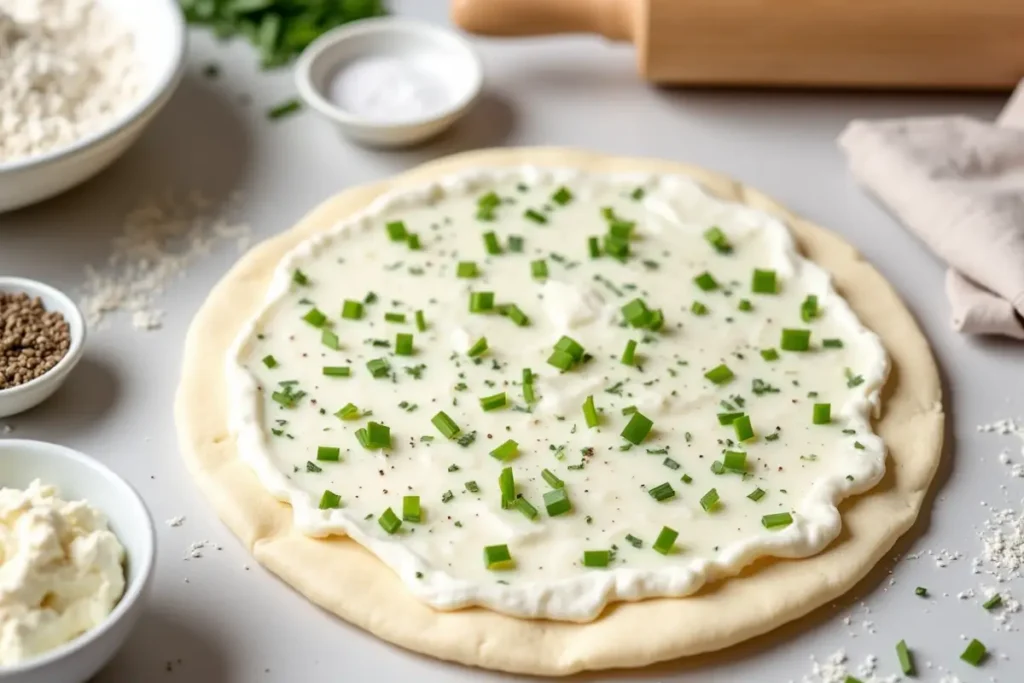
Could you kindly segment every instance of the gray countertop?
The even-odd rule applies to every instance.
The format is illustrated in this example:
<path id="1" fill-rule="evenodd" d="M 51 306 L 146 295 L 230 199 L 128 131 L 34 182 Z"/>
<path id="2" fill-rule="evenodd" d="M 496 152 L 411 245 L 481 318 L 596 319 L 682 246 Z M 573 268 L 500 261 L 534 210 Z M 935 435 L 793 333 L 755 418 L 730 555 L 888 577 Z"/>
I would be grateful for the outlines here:
<path id="1" fill-rule="evenodd" d="M 811 655 L 823 658 L 844 647 L 855 664 L 876 653 L 881 674 L 897 671 L 893 645 L 904 637 L 917 652 L 922 681 L 940 681 L 949 669 L 963 681 L 1023 681 L 1020 631 L 997 631 L 977 598 L 957 599 L 957 594 L 986 583 L 971 573 L 970 559 L 980 553 L 979 529 L 991 511 L 979 503 L 1020 509 L 1024 479 L 1013 479 L 997 455 L 1006 448 L 1020 462 L 1022 444 L 1011 437 L 978 433 L 976 425 L 1023 414 L 1024 346 L 962 337 L 950 331 L 942 285 L 944 267 L 852 183 L 833 140 L 851 118 L 960 113 L 992 119 L 1002 104 L 1000 97 L 980 96 L 663 90 L 644 85 L 635 75 L 632 50 L 583 36 L 509 41 L 474 40 L 486 65 L 486 95 L 460 125 L 444 137 L 412 151 L 378 152 L 351 146 L 311 112 L 270 123 L 263 111 L 294 93 L 288 72 L 260 73 L 247 46 L 218 44 L 206 33 L 193 32 L 188 74 L 174 99 L 127 155 L 95 179 L 51 202 L 0 217 L 0 273 L 41 279 L 71 292 L 81 289 L 86 264 L 103 267 L 126 214 L 147 194 L 200 190 L 214 202 L 235 202 L 234 212 L 260 239 L 286 229 L 324 198 L 348 186 L 384 177 L 448 153 L 488 146 L 564 144 L 619 154 L 661 157 L 704 165 L 755 186 L 853 243 L 895 286 L 929 337 L 944 375 L 948 448 L 926 515 L 896 551 L 923 553 L 916 561 L 888 559 L 850 595 L 791 626 L 725 653 L 638 671 L 591 675 L 585 680 L 718 681 L 799 681 L 812 670 Z M 125 317 L 115 317 L 91 335 L 83 362 L 58 395 L 37 410 L 8 420 L 12 437 L 51 439 L 90 453 L 129 479 L 143 494 L 158 524 L 159 558 L 151 604 L 128 645 L 96 680 L 109 683 L 163 680 L 196 683 L 327 681 L 478 681 L 508 678 L 435 661 L 395 648 L 326 614 L 256 565 L 198 492 L 179 458 L 171 409 L 186 326 L 211 287 L 239 255 L 232 242 L 218 242 L 157 300 L 167 314 L 162 330 L 135 331 Z M 998 654 L 978 671 L 958 661 L 964 636 L 979 638 Z M 443 2 L 396 2 L 398 11 L 446 24 Z M 219 546 L 185 561 L 190 544 L 205 539 Z M 942 551 L 963 554 L 941 569 L 930 554 Z M 221 65 L 221 78 L 209 81 L 200 74 L 210 61 Z M 934 597 L 925 601 L 913 594 L 915 585 L 927 586 Z M 1008 586 L 1024 598 L 1024 581 Z M 163 522 L 184 515 L 178 528 Z"/>

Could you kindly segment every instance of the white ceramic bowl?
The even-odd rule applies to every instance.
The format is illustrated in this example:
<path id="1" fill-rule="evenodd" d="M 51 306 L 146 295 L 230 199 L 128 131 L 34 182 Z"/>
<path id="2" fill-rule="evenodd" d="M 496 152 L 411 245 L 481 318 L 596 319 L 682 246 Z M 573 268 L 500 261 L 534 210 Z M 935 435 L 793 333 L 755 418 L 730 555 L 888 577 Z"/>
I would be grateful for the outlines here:
<path id="1" fill-rule="evenodd" d="M 35 203 L 58 194 L 90 178 L 118 158 L 138 137 L 146 126 L 169 99 L 179 82 L 183 71 L 185 50 L 185 24 L 177 0 L 99 0 L 104 7 L 134 34 L 136 51 L 144 69 L 145 82 L 138 101 L 101 129 L 69 146 L 36 156 L 0 163 L 0 213 Z"/>
<path id="2" fill-rule="evenodd" d="M 47 310 L 60 312 L 68 324 L 71 338 L 69 349 L 63 358 L 52 368 L 42 375 L 26 383 L 10 388 L 0 390 L 0 418 L 6 417 L 23 412 L 37 405 L 51 396 L 63 383 L 82 356 L 86 335 L 86 326 L 81 312 L 70 298 L 58 290 L 48 285 L 28 279 L 9 277 L 0 277 L 0 292 L 13 293 L 26 293 L 33 297 L 39 297 Z"/>
<path id="3" fill-rule="evenodd" d="M 142 612 L 149 589 L 155 555 L 155 531 L 147 508 L 133 488 L 110 470 L 91 458 L 65 447 L 38 441 L 0 439 L 0 487 L 26 488 L 35 478 L 55 486 L 63 500 L 85 500 L 106 514 L 111 528 L 126 550 L 126 588 L 122 598 L 108 618 L 93 630 L 54 650 L 14 666 L 0 666 L 0 683 L 83 683 L 107 663 L 128 637 Z"/>
<path id="4" fill-rule="evenodd" d="M 437 135 L 457 121 L 477 98 L 482 87 L 483 73 L 481 62 L 468 42 L 453 32 L 422 22 L 405 19 L 385 17 L 363 20 L 339 27 L 321 36 L 304 51 L 296 65 L 295 75 L 298 92 L 306 104 L 333 122 L 344 135 L 362 144 L 378 147 L 398 147 L 412 145 Z M 447 92 L 446 103 L 421 115 L 411 114 L 398 120 L 375 118 L 346 109 L 332 100 L 329 93 L 333 77 L 340 69 L 360 59 L 373 57 L 399 60 L 414 65 L 440 65 L 429 72 Z"/>

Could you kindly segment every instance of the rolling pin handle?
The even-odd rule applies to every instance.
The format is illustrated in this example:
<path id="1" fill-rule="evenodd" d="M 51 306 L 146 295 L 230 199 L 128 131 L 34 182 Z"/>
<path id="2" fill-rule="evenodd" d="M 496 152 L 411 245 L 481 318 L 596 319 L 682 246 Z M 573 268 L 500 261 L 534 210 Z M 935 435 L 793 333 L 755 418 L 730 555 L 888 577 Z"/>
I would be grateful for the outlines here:
<path id="1" fill-rule="evenodd" d="M 642 0 L 451 0 L 451 16 L 455 24 L 471 33 L 494 36 L 526 36 L 568 33 L 598 33 L 611 40 L 630 41 L 633 37 L 637 8 Z"/>

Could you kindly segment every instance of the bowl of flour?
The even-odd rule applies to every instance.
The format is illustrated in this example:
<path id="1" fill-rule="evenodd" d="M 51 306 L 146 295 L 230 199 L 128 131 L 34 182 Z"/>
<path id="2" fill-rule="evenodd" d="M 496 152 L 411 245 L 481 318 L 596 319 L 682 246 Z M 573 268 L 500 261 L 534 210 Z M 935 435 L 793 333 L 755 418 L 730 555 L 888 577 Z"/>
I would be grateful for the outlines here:
<path id="1" fill-rule="evenodd" d="M 35 203 L 64 191 L 90 178 L 118 158 L 136 139 L 174 92 L 183 71 L 186 26 L 176 0 L 0 0 L 0 126 L 0 213 Z"/>

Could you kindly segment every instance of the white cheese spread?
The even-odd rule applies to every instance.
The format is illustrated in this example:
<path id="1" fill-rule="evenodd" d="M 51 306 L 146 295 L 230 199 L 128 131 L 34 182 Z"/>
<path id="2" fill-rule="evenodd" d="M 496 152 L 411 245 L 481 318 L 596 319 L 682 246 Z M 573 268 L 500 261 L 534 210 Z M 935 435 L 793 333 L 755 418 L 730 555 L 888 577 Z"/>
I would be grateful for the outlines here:
<path id="1" fill-rule="evenodd" d="M 60 499 L 54 488 L 35 481 L 25 490 L 0 488 L 0 666 L 13 665 L 63 645 L 95 627 L 105 620 L 120 599 L 125 587 L 124 548 L 109 528 L 104 515 L 84 501 L 68 502 Z"/>
<path id="2" fill-rule="evenodd" d="M 274 496 L 293 505 L 295 526 L 308 535 L 348 534 L 392 568 L 416 596 L 440 610 L 479 605 L 517 616 L 582 621 L 594 619 L 609 602 L 691 594 L 710 581 L 735 574 L 759 556 L 805 557 L 822 551 L 840 532 L 839 500 L 873 487 L 884 474 L 885 448 L 869 424 L 889 367 L 880 339 L 864 328 L 819 267 L 800 256 L 785 225 L 763 212 L 717 199 L 686 177 L 597 174 L 530 168 L 475 170 L 381 197 L 368 208 L 283 256 L 263 307 L 241 333 L 227 360 L 231 425 L 242 457 Z"/>

